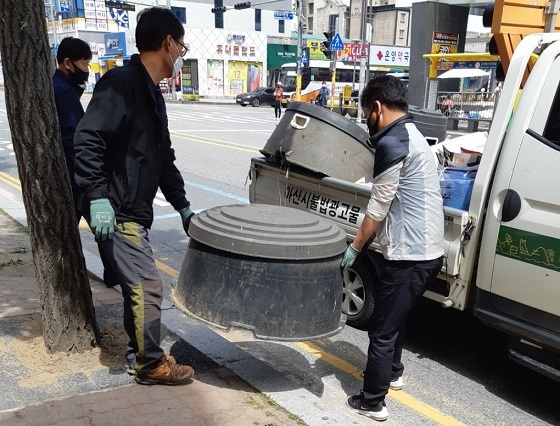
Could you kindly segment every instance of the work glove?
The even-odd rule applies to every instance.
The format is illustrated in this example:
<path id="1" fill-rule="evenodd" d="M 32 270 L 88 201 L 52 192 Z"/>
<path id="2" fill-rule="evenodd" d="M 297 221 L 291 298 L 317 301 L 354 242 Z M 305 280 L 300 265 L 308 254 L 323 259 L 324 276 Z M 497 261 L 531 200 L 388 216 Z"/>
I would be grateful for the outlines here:
<path id="1" fill-rule="evenodd" d="M 360 252 L 360 251 L 355 248 L 354 248 L 352 244 L 350 244 L 345 251 L 341 266 L 344 272 L 345 271 L 352 266 Z"/>
<path id="2" fill-rule="evenodd" d="M 101 198 L 90 201 L 90 209 L 91 221 L 90 226 L 96 238 L 101 240 L 112 239 L 116 225 L 115 213 L 108 198 Z"/>
<path id="3" fill-rule="evenodd" d="M 182 220 L 185 233 L 188 235 L 188 231 L 190 223 L 191 220 L 195 213 L 189 208 L 185 208 L 179 211 Z"/>

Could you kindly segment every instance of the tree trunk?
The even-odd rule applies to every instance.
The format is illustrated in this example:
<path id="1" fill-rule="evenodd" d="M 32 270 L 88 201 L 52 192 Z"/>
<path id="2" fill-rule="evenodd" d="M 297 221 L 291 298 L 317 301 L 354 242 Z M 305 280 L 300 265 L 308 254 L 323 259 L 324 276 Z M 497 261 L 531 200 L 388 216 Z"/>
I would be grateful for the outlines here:
<path id="1" fill-rule="evenodd" d="M 51 53 L 46 28 L 45 5 L 44 0 L 0 0 L 0 52 L 2 56 L 7 114 L 21 182 L 41 303 L 44 342 L 49 352 L 83 352 L 97 345 L 99 332 L 95 317 L 91 291 L 83 260 L 81 244 L 73 206 L 70 182 L 63 151 L 52 85 Z"/>

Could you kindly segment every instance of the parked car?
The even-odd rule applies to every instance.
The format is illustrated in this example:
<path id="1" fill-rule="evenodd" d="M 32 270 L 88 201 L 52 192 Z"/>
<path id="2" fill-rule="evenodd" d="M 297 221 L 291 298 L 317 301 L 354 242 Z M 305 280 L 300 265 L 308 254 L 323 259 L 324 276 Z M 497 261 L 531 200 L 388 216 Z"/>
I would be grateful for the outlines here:
<path id="1" fill-rule="evenodd" d="M 275 89 L 272 87 L 261 87 L 256 89 L 249 93 L 244 93 L 237 95 L 236 99 L 236 103 L 244 107 L 250 104 L 254 107 L 257 107 L 261 105 L 274 105 L 274 96 L 273 94 Z"/>

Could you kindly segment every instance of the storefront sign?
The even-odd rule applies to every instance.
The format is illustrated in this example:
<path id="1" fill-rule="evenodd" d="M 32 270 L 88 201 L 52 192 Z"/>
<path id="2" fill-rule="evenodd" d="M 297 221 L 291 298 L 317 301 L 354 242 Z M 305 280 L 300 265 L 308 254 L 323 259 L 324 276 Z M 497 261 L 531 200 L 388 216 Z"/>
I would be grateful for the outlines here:
<path id="1" fill-rule="evenodd" d="M 350 62 L 359 61 L 361 56 L 362 47 L 362 43 L 353 44 L 355 43 L 344 43 L 344 49 L 338 52 L 338 61 Z M 369 45 L 365 44 L 365 57 L 368 57 L 369 53 Z"/>
<path id="2" fill-rule="evenodd" d="M 227 44 L 223 45 L 219 43 L 216 47 L 216 51 L 219 55 L 238 56 L 236 57 L 249 56 L 255 56 L 255 46 L 243 46 Z"/>
<path id="3" fill-rule="evenodd" d="M 370 45 L 369 63 L 374 66 L 397 67 L 409 67 L 410 61 L 410 48 L 405 47 L 374 45 Z"/>
<path id="4" fill-rule="evenodd" d="M 308 40 L 307 43 L 307 47 L 309 47 L 309 59 L 312 60 L 328 60 L 321 49 L 322 45 L 322 41 L 318 40 Z"/>
<path id="5" fill-rule="evenodd" d="M 459 34 L 438 32 L 433 32 L 432 48 L 431 53 L 434 54 L 452 54 L 457 53 L 458 49 L 459 38 Z"/>

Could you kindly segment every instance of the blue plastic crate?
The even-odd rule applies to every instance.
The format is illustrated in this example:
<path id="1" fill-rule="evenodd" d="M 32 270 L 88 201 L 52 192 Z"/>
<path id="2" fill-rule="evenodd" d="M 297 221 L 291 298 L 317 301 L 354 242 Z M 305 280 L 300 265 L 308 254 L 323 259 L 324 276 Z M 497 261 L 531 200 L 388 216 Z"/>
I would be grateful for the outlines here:
<path id="1" fill-rule="evenodd" d="M 443 205 L 449 207 L 462 210 L 468 210 L 472 193 L 476 172 L 472 171 L 463 171 L 459 170 L 445 169 L 441 175 L 440 182 L 441 193 L 443 200 Z"/>

